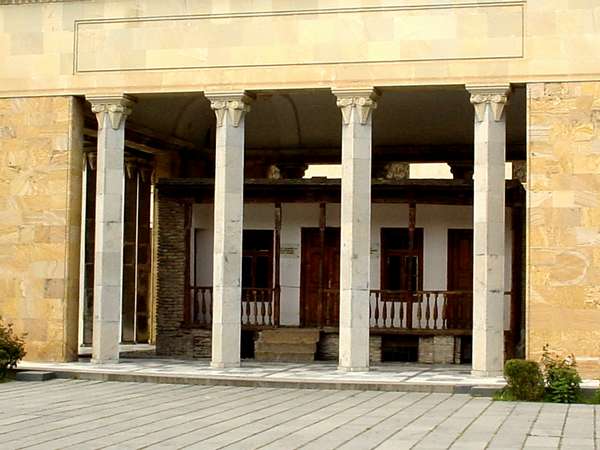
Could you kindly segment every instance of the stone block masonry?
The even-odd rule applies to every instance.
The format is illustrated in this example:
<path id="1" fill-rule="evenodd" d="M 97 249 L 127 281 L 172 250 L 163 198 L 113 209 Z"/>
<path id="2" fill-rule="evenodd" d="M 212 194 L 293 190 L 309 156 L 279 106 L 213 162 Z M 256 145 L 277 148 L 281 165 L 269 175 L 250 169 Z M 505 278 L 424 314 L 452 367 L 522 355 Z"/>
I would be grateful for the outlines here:
<path id="1" fill-rule="evenodd" d="M 81 209 L 82 141 L 83 118 L 82 106 L 74 97 L 0 98 L 0 314 L 6 321 L 13 322 L 17 333 L 26 333 L 27 360 L 63 361 L 74 360 L 77 356 L 77 335 L 78 285 Z"/>
<path id="2" fill-rule="evenodd" d="M 576 83 L 538 83 L 528 85 L 528 173 L 527 206 L 527 338 L 526 347 L 528 358 L 539 360 L 544 344 L 549 344 L 558 351 L 574 353 L 578 360 L 580 370 L 585 377 L 597 376 L 600 372 L 600 125 L 600 82 Z"/>

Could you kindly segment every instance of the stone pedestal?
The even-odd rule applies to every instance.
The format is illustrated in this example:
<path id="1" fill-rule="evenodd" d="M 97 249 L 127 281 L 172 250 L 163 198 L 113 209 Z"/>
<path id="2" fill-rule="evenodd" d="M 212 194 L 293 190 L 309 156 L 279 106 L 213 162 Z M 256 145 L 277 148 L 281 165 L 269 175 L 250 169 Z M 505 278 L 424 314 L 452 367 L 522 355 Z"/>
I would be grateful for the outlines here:
<path id="1" fill-rule="evenodd" d="M 504 349 L 504 293 L 505 227 L 505 177 L 506 123 L 504 109 L 509 91 L 509 86 L 496 86 L 492 87 L 468 87 L 475 110 L 474 161 L 474 213 L 473 306 L 473 374 L 479 376 L 497 376 L 502 374 Z"/>
<path id="2" fill-rule="evenodd" d="M 97 97 L 87 97 L 98 120 L 95 234 L 94 295 L 94 311 L 92 349 L 92 363 L 116 363 L 119 358 L 120 322 L 122 291 L 123 245 L 123 201 L 124 179 L 124 137 L 126 117 L 130 114 L 133 100 L 125 96 Z"/>
<path id="3" fill-rule="evenodd" d="M 216 93 L 207 95 L 217 118 L 215 180 L 214 219 L 213 305 L 212 342 L 212 357 L 211 366 L 217 368 L 236 367 L 240 365 L 241 318 L 241 288 L 244 168 L 244 116 L 249 110 L 250 97 L 242 93 Z"/>
<path id="4" fill-rule="evenodd" d="M 346 371 L 367 371 L 369 367 L 369 308 L 370 266 L 371 202 L 371 175 L 372 111 L 376 106 L 376 93 L 372 88 L 359 90 L 338 90 L 334 92 L 338 99 L 337 103 L 342 112 L 342 175 L 340 276 L 339 369 Z"/>

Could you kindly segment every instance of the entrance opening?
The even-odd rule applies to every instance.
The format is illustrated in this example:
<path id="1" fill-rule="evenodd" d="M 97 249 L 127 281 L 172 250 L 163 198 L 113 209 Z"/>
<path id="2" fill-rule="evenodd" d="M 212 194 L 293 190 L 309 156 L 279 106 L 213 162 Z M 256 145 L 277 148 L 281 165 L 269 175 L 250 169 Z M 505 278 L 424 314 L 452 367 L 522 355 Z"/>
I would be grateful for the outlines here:
<path id="1" fill-rule="evenodd" d="M 301 239 L 302 254 L 301 259 L 301 324 L 306 327 L 325 326 L 337 326 L 339 322 L 339 286 L 340 264 L 340 228 L 327 228 L 323 230 L 316 228 L 303 228 Z"/>
<path id="2" fill-rule="evenodd" d="M 254 342 L 256 338 L 256 332 L 251 330 L 241 330 L 241 340 L 240 357 L 243 359 L 252 359 L 255 357 L 254 346 Z"/>
<path id="3" fill-rule="evenodd" d="M 418 356 L 419 336 L 382 335 L 382 362 L 418 362 Z"/>

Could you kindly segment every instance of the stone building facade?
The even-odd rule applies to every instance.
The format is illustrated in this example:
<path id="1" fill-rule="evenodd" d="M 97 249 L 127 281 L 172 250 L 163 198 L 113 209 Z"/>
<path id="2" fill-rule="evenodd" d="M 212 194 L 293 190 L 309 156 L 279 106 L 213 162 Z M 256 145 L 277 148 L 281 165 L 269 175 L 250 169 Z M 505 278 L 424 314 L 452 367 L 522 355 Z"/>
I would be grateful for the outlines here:
<path id="1" fill-rule="evenodd" d="M 521 316 L 513 316 L 510 329 L 522 331 L 524 356 L 538 358 L 544 345 L 575 354 L 587 375 L 600 369 L 600 293 L 598 289 L 600 256 L 600 53 L 600 6 L 594 0 L 496 0 L 487 2 L 420 0 L 285 1 L 281 2 L 120 0 L 32 1 L 0 1 L 0 315 L 27 335 L 28 359 L 65 361 L 75 359 L 90 317 L 85 315 L 85 261 L 93 261 L 93 350 L 96 363 L 117 360 L 124 319 L 148 325 L 142 336 L 173 356 L 198 357 L 211 345 L 213 365 L 222 367 L 239 365 L 244 215 L 244 201 L 280 203 L 266 188 L 252 188 L 243 178 L 280 179 L 275 191 L 288 193 L 283 202 L 300 202 L 294 188 L 308 164 L 342 162 L 340 185 L 317 188 L 304 183 L 303 197 L 339 206 L 340 256 L 338 335 L 340 367 L 350 370 L 366 370 L 374 342 L 368 306 L 373 284 L 369 265 L 381 249 L 370 246 L 371 219 L 391 188 L 399 204 L 451 204 L 449 192 L 462 192 L 455 201 L 473 205 L 473 250 L 473 369 L 482 375 L 498 373 L 503 361 L 507 255 L 523 254 L 522 272 L 513 272 L 511 294 L 520 293 Z M 210 330 L 181 326 L 191 267 L 177 255 L 190 253 L 185 209 L 199 203 L 214 204 Z M 152 165 L 153 217 L 136 215 L 128 198 L 126 156 Z M 455 183 L 415 182 L 395 174 L 374 183 L 370 174 L 413 162 L 448 162 Z M 97 147 L 93 251 L 86 247 L 86 154 Z M 427 335 L 419 351 L 433 362 L 445 362 L 451 345 L 449 336 Z M 523 217 L 522 239 L 503 240 L 512 217 Z M 506 184 L 503 170 L 507 160 L 520 175 Z M 158 201 L 167 190 L 178 189 L 177 200 Z M 123 295 L 134 298 L 131 311 L 122 309 Z M 399 225 L 414 232 L 418 219 Z M 279 241 L 278 251 L 299 251 Z M 141 238 L 143 226 L 152 231 L 152 239 Z M 522 202 L 510 189 L 525 189 Z M 213 180 L 210 189 L 197 180 Z"/>

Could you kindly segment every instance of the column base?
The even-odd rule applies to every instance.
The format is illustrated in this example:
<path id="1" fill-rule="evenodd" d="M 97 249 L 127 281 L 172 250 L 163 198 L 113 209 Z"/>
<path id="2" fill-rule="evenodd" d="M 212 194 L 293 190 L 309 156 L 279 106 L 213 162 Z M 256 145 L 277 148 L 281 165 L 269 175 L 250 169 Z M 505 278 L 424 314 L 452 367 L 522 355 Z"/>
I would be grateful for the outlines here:
<path id="1" fill-rule="evenodd" d="M 489 378 L 496 377 L 503 377 L 503 372 L 501 371 L 496 371 L 476 370 L 472 370 L 471 373 L 472 376 L 479 377 Z"/>
<path id="2" fill-rule="evenodd" d="M 93 358 L 89 361 L 94 365 L 114 364 L 119 364 L 119 359 L 99 359 Z"/>
<path id="3" fill-rule="evenodd" d="M 211 368 L 218 369 L 238 368 L 242 365 L 239 362 L 237 363 L 232 363 L 212 362 L 211 360 L 210 366 Z"/>
<path id="4" fill-rule="evenodd" d="M 368 367 L 350 367 L 338 366 L 337 370 L 339 371 L 346 372 L 369 372 L 370 368 Z"/>

